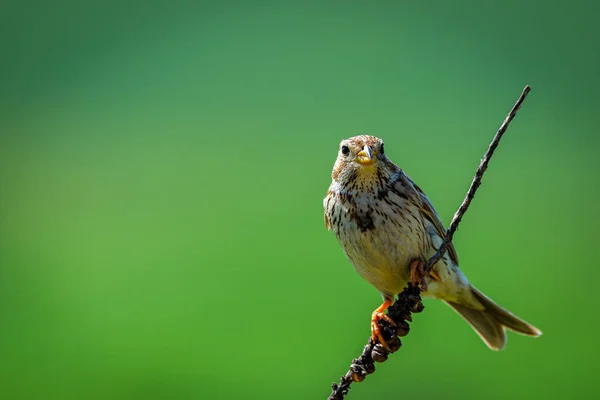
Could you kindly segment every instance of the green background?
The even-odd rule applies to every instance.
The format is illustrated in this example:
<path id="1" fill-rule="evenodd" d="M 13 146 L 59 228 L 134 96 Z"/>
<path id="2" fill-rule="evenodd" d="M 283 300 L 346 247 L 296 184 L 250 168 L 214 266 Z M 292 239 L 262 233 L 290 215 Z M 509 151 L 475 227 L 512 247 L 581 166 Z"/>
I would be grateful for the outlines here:
<path id="1" fill-rule="evenodd" d="M 600 79 L 598 7 L 595 2 L 501 1 L 383 1 L 379 2 L 130 2 L 1 2 L 0 23 L 0 397 L 7 399 L 84 399 L 324 398 L 368 338 L 370 312 L 380 304 L 380 295 L 352 270 L 332 233 L 324 228 L 322 204 L 340 139 L 362 133 L 372 133 L 386 140 L 386 152 L 426 191 L 446 224 L 450 221 L 493 134 L 526 84 L 533 89 L 498 150 L 483 184 L 455 239 L 463 270 L 479 288 L 506 307 L 540 327 L 545 335 L 536 340 L 511 334 L 506 351 L 493 353 L 445 304 L 427 300 L 425 312 L 417 316 L 401 350 L 350 392 L 349 399 L 399 398 L 540 398 L 591 397 L 600 387 L 594 365 L 598 358 L 597 244 L 600 196 L 598 119 Z"/>

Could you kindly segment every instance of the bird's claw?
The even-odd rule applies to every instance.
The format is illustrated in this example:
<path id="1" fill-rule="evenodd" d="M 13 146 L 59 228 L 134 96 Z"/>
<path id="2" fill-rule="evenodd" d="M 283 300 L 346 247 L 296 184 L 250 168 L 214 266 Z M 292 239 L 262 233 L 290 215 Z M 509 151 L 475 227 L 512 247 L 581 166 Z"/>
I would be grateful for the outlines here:
<path id="1" fill-rule="evenodd" d="M 371 326 L 372 338 L 373 342 L 375 343 L 379 342 L 386 350 L 391 351 L 387 343 L 383 337 L 378 322 L 383 319 L 393 327 L 397 326 L 396 325 L 392 318 L 382 312 L 374 311 L 372 314 Z"/>
<path id="2" fill-rule="evenodd" d="M 419 260 L 414 260 L 410 266 L 410 283 L 414 286 L 420 286 L 422 292 L 427 291 L 428 287 L 425 278 L 428 276 L 437 281 L 441 280 L 439 276 L 432 268 L 427 272 L 424 268 L 424 262 Z"/>

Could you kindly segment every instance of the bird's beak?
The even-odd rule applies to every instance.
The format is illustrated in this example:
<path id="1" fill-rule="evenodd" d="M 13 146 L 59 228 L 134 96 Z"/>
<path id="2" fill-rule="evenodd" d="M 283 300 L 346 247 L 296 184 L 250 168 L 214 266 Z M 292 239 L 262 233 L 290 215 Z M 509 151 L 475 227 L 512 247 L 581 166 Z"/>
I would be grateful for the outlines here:
<path id="1" fill-rule="evenodd" d="M 372 165 L 375 161 L 377 161 L 372 158 L 372 152 L 371 148 L 367 145 L 365 145 L 361 151 L 357 154 L 357 162 L 361 164 L 362 165 Z"/>

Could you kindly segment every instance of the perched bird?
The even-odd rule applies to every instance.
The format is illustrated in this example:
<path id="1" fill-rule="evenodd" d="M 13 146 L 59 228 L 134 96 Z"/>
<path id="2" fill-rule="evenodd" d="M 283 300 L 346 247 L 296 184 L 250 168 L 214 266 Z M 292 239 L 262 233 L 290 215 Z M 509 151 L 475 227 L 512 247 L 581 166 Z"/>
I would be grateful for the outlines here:
<path id="1" fill-rule="evenodd" d="M 459 270 L 457 252 L 451 243 L 444 257 L 434 265 L 428 274 L 424 274 L 423 265 L 437 251 L 445 235 L 445 230 L 439 217 L 425 194 L 404 172 L 385 155 L 383 141 L 377 137 L 363 135 L 350 138 L 341 142 L 332 174 L 332 182 L 324 200 L 325 220 L 326 227 L 334 232 L 348 259 L 358 273 L 381 293 L 384 303 L 372 313 L 371 327 L 373 340 L 377 339 L 386 346 L 377 323 L 381 318 L 394 323 L 384 312 L 392 303 L 395 296 L 403 290 L 408 283 L 419 284 L 425 290 L 424 295 L 442 300 L 464 318 L 479 335 L 489 348 L 496 350 L 502 349 L 506 342 L 506 328 L 521 334 L 537 337 L 541 335 L 541 331 L 498 305 L 470 284 L 467 277 Z"/>

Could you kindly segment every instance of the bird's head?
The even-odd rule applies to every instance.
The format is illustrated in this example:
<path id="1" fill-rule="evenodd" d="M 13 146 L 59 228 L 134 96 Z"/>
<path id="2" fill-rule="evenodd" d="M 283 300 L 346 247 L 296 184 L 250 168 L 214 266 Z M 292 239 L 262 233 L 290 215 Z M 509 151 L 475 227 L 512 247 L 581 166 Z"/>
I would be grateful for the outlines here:
<path id="1" fill-rule="evenodd" d="M 341 141 L 336 162 L 332 174 L 333 179 L 340 182 L 346 182 L 350 180 L 375 178 L 383 173 L 390 168 L 391 163 L 387 158 L 384 151 L 384 144 L 382 140 L 374 136 L 364 135 L 349 138 Z"/>

